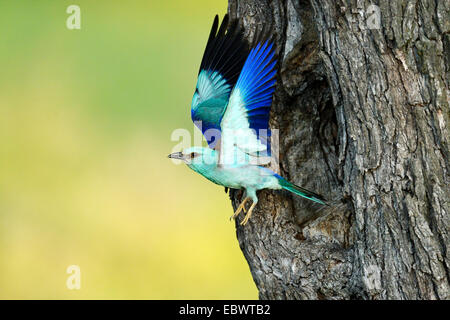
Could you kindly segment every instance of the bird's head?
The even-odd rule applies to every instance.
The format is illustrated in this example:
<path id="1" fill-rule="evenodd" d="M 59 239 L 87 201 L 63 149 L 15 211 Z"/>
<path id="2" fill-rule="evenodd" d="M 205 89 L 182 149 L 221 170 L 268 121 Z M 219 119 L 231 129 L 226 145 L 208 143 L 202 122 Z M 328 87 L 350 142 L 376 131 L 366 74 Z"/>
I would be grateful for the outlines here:
<path id="1" fill-rule="evenodd" d="M 200 172 L 207 169 L 217 165 L 217 152 L 213 149 L 201 147 L 193 147 L 185 149 L 181 152 L 176 152 L 168 155 L 169 158 L 183 161 L 189 167 L 195 171 Z"/>

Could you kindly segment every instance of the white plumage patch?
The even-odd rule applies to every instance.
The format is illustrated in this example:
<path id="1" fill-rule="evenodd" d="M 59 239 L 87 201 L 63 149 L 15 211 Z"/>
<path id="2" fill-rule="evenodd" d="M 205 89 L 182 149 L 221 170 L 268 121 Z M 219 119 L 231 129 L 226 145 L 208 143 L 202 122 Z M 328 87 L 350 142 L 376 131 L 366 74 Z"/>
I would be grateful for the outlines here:
<path id="1" fill-rule="evenodd" d="M 220 159 L 222 163 L 231 164 L 235 163 L 240 164 L 247 162 L 254 158 L 251 154 L 267 150 L 267 146 L 258 139 L 256 133 L 250 126 L 247 116 L 247 112 L 245 105 L 238 88 L 235 88 L 232 92 L 224 115 L 221 122 L 222 135 L 221 140 L 221 152 Z"/>

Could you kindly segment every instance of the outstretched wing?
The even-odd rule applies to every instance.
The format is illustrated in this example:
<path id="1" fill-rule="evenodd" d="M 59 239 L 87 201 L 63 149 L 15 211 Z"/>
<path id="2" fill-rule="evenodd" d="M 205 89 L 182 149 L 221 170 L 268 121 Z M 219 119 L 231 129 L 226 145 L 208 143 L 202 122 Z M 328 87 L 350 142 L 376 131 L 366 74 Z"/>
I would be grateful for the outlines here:
<path id="1" fill-rule="evenodd" d="M 228 15 L 225 15 L 218 31 L 218 17 L 216 14 L 212 27 L 200 67 L 196 89 L 193 97 L 191 109 L 191 117 L 195 124 L 202 132 L 211 148 L 215 147 L 219 139 L 220 131 L 220 122 L 229 99 L 230 93 L 236 82 L 244 64 L 249 51 L 247 42 L 243 39 L 243 32 L 237 21 L 229 22 Z"/>
<path id="2" fill-rule="evenodd" d="M 273 93 L 275 89 L 277 60 L 273 41 L 269 39 L 257 41 L 247 58 L 236 84 L 231 93 L 230 98 L 221 122 L 221 126 L 222 134 L 221 138 L 220 159 L 221 163 L 227 162 L 232 163 L 236 162 L 236 152 L 252 156 L 269 155 L 270 151 L 269 137 L 270 135 L 268 124 Z"/>

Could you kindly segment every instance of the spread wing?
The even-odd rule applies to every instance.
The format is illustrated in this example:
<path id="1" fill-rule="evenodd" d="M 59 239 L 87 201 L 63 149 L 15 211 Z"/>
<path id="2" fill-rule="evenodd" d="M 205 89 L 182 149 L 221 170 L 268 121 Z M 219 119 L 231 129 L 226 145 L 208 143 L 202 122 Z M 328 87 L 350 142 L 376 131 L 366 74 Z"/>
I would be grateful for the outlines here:
<path id="1" fill-rule="evenodd" d="M 268 124 L 273 93 L 275 89 L 277 60 L 273 41 L 268 39 L 256 41 L 256 45 L 252 48 L 246 60 L 236 84 L 232 90 L 225 112 L 221 121 L 222 136 L 221 136 L 220 159 L 221 163 L 234 163 L 237 161 L 248 161 L 248 156 L 253 156 L 270 155 L 270 149 L 269 138 L 270 134 Z M 243 155 L 247 156 L 247 160 L 238 159 Z"/>
<path id="2" fill-rule="evenodd" d="M 191 111 L 191 117 L 195 124 L 202 132 L 211 148 L 215 147 L 220 137 L 220 122 L 229 99 L 230 93 L 235 84 L 242 69 L 249 51 L 248 44 L 243 37 L 243 31 L 237 21 L 229 22 L 228 15 L 225 15 L 218 30 L 218 17 L 216 14 L 200 67 L 196 89 L 192 100 Z"/>

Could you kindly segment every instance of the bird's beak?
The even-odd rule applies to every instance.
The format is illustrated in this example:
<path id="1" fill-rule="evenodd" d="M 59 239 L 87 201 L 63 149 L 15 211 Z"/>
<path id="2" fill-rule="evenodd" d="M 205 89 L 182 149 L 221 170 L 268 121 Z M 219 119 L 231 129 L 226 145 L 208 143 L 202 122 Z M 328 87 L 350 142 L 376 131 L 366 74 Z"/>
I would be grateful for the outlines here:
<path id="1" fill-rule="evenodd" d="M 169 158 L 181 160 L 184 160 L 184 154 L 183 156 L 182 152 L 174 152 L 176 153 L 169 154 L 168 157 Z"/>

